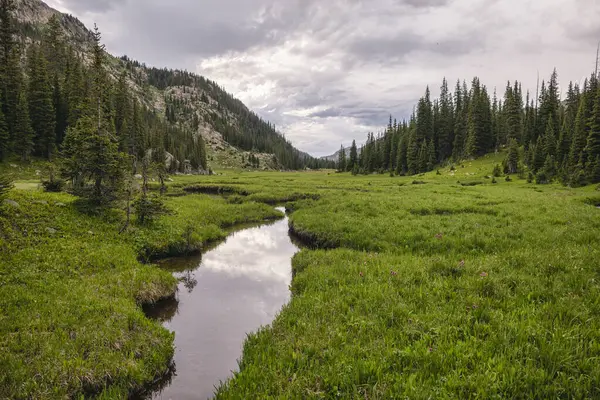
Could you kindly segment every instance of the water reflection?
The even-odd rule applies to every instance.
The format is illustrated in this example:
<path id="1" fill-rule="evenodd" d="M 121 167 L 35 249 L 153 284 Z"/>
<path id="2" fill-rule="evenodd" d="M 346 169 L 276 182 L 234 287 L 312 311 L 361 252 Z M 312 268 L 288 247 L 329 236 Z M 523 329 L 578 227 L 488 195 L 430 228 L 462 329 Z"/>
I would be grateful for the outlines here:
<path id="1" fill-rule="evenodd" d="M 171 260 L 164 267 L 175 272 L 180 281 L 178 297 L 149 313 L 165 323 L 166 327 L 175 332 L 175 361 L 177 372 L 170 385 L 160 392 L 153 395 L 153 399 L 204 399 L 212 397 L 215 385 L 229 378 L 237 365 L 247 333 L 258 330 L 262 326 L 270 324 L 283 305 L 290 300 L 289 286 L 292 278 L 291 259 L 298 249 L 288 235 L 288 220 L 284 219 L 272 224 L 247 229 L 234 233 L 224 242 L 200 257 Z"/>
<path id="2" fill-rule="evenodd" d="M 147 305 L 143 305 L 143 311 L 149 318 L 158 320 L 161 322 L 170 322 L 177 313 L 179 305 L 179 300 L 175 297 L 171 297 L 162 300 L 155 304 Z"/>

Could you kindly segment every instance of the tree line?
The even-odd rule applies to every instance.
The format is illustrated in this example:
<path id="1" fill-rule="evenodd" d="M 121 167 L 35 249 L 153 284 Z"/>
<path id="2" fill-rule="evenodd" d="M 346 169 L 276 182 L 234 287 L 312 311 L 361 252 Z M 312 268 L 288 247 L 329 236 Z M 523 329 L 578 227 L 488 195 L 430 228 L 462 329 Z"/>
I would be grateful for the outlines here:
<path id="1" fill-rule="evenodd" d="M 107 137 L 114 141 L 118 152 L 140 159 L 151 150 L 157 160 L 168 152 L 178 161 L 190 160 L 194 169 L 206 169 L 205 145 L 202 138 L 163 120 L 132 94 L 131 86 L 125 69 L 116 77 L 109 73 L 108 56 L 100 42 L 99 32 L 91 33 L 91 52 L 78 51 L 74 46 L 68 44 L 64 34 L 64 16 L 53 15 L 42 32 L 38 41 L 28 44 L 13 15 L 16 9 L 15 0 L 1 0 L 0 7 L 0 161 L 16 156 L 26 161 L 33 157 L 51 160 L 62 157 L 69 146 L 65 139 L 86 129 L 82 125 L 91 114 L 97 117 L 99 106 L 107 131 Z M 183 170 L 183 163 L 172 162 L 171 171 Z"/>
<path id="2" fill-rule="evenodd" d="M 569 82 L 565 100 L 561 99 L 558 77 L 556 69 L 548 81 L 543 81 L 535 94 L 523 93 L 521 82 L 508 82 L 502 98 L 498 98 L 495 89 L 492 95 L 476 76 L 469 84 L 458 81 L 452 94 L 445 78 L 442 83 L 439 98 L 432 100 L 429 88 L 418 102 L 409 120 L 397 121 L 390 118 L 386 131 L 376 136 L 369 133 L 358 157 L 355 141 L 348 156 L 342 147 L 338 163 L 338 170 L 357 173 L 389 172 L 400 175 L 413 175 L 434 170 L 437 166 L 478 157 L 488 153 L 508 149 L 508 155 L 504 165 L 505 172 L 526 174 L 541 184 L 558 180 L 567 185 L 576 186 L 600 182 L 600 89 L 597 70 L 581 84 Z"/>

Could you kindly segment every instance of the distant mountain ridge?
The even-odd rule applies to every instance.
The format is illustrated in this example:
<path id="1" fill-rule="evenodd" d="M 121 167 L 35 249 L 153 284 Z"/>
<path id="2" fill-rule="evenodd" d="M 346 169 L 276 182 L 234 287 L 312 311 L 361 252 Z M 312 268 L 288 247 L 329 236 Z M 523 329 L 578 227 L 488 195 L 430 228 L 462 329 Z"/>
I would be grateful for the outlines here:
<path id="1" fill-rule="evenodd" d="M 333 162 L 338 162 L 341 150 L 338 150 L 337 152 L 332 155 L 321 157 L 320 159 L 324 161 Z M 346 157 L 349 157 L 350 153 L 351 147 L 347 147 L 345 148 L 344 148 L 346 155 Z M 360 156 L 362 149 L 361 147 L 357 147 L 357 154 Z"/>

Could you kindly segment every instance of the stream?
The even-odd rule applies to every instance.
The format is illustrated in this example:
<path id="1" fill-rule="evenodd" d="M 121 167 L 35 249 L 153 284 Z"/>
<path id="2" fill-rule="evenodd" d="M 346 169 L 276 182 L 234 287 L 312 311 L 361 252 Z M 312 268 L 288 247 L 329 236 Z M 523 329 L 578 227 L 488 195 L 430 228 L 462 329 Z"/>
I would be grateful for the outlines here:
<path id="1" fill-rule="evenodd" d="M 291 259 L 299 249 L 288 235 L 288 217 L 276 222 L 238 230 L 222 242 L 200 256 L 172 259 L 160 265 L 173 273 L 180 281 L 177 297 L 163 302 L 145 310 L 148 316 L 162 322 L 167 329 L 175 332 L 175 372 L 162 387 L 147 397 L 158 400 L 212 399 L 217 386 L 228 379 L 238 368 L 237 360 L 241 357 L 244 342 L 248 333 L 255 332 L 263 326 L 270 324 L 281 309 L 290 299 L 289 285 L 292 279 Z"/>

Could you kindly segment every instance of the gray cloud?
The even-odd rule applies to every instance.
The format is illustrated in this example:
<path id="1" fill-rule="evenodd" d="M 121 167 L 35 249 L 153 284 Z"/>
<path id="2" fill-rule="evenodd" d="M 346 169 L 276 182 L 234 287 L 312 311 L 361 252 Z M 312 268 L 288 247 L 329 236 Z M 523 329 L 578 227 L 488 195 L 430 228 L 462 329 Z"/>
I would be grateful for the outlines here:
<path id="1" fill-rule="evenodd" d="M 123 3 L 121 0 L 64 0 L 60 2 L 62 5 L 75 13 L 96 12 L 104 12 L 112 8 L 116 5 Z"/>
<path id="2" fill-rule="evenodd" d="M 470 81 L 475 74 L 492 90 L 497 86 L 501 97 L 506 80 L 523 79 L 524 89 L 534 87 L 538 71 L 544 76 L 557 67 L 562 81 L 587 76 L 593 67 L 596 43 L 600 38 L 600 3 L 596 0 L 570 0 L 542 2 L 534 0 L 159 0 L 47 0 L 80 17 L 88 26 L 97 21 L 109 50 L 153 65 L 193 70 L 217 81 L 262 116 L 276 124 L 300 149 L 322 155 L 336 151 L 342 141 L 347 146 L 355 137 L 359 142 L 368 132 L 384 128 L 390 113 L 399 119 L 409 117 L 416 102 L 429 84 L 435 97 L 444 75 L 452 85 L 458 79 Z"/>
<path id="3" fill-rule="evenodd" d="M 337 108 L 328 108 L 328 109 L 316 112 L 310 114 L 309 117 L 318 118 L 323 118 L 338 117 L 342 115 L 342 110 L 341 110 Z"/>
<path id="4" fill-rule="evenodd" d="M 422 8 L 437 7 L 448 4 L 450 0 L 400 0 L 400 2 L 418 8 Z"/>

